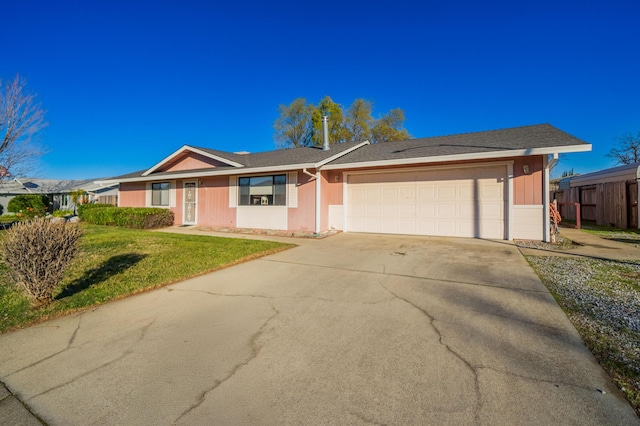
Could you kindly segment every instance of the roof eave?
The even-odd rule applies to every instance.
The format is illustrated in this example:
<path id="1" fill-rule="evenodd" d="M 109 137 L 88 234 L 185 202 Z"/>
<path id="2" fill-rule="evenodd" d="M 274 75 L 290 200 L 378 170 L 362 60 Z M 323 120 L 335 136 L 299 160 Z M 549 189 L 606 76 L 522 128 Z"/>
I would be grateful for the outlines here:
<path id="1" fill-rule="evenodd" d="M 317 168 L 316 164 L 312 163 L 299 164 L 276 166 L 271 166 L 251 168 L 245 168 L 218 170 L 214 169 L 205 171 L 189 172 L 171 174 L 139 176 L 119 179 L 117 178 L 94 181 L 98 184 L 103 185 L 109 185 L 122 183 L 143 182 L 180 179 L 198 178 L 202 177 L 217 176 L 266 173 L 293 170 L 299 170 L 305 168 Z"/>
<path id="2" fill-rule="evenodd" d="M 566 153 L 591 151 L 591 144 L 583 144 L 578 145 L 555 147 L 534 148 L 524 149 L 473 153 L 422 157 L 418 157 L 390 160 L 378 160 L 339 164 L 329 164 L 323 167 L 324 170 L 331 170 L 351 168 L 363 168 L 381 166 L 407 165 L 412 164 L 478 160 L 512 157 Z"/>
<path id="3" fill-rule="evenodd" d="M 224 163 L 234 167 L 244 167 L 243 165 L 225 158 L 212 154 L 192 146 L 188 145 L 183 145 L 183 146 L 143 173 L 142 176 L 148 176 L 156 170 L 170 161 L 182 153 L 187 150 Z"/>

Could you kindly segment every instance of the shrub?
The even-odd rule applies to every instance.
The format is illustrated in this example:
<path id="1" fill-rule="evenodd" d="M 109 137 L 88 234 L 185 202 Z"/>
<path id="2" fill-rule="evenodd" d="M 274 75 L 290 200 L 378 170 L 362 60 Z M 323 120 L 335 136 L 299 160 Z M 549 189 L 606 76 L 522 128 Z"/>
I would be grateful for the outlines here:
<path id="1" fill-rule="evenodd" d="M 1 216 L 4 212 L 4 207 L 1 203 L 0 205 L 0 214 Z"/>
<path id="2" fill-rule="evenodd" d="M 20 219 L 31 219 L 35 217 L 44 217 L 49 205 L 49 199 L 46 195 L 36 194 L 27 194 L 25 195 L 19 195 L 11 199 L 8 204 L 7 209 L 10 212 L 16 213 Z"/>
<path id="3" fill-rule="evenodd" d="M 0 245 L 3 258 L 16 285 L 23 290 L 31 301 L 32 305 L 36 306 L 50 302 L 53 296 L 53 292 L 62 279 L 65 271 L 78 252 L 78 242 L 82 234 L 81 230 L 75 225 L 63 223 L 54 223 L 43 218 L 17 223 L 7 231 Z"/>
<path id="4" fill-rule="evenodd" d="M 71 216 L 74 214 L 73 211 L 69 210 L 55 210 L 52 214 L 52 216 L 57 217 L 64 217 Z"/>
<path id="5" fill-rule="evenodd" d="M 148 208 L 114 207 L 112 206 L 96 208 L 86 208 L 88 205 L 81 210 L 80 217 L 85 222 L 98 225 L 112 225 L 130 228 L 145 229 L 150 229 L 164 227 L 173 225 L 174 219 L 174 215 L 172 211 L 168 209 L 158 208 Z"/>
<path id="6" fill-rule="evenodd" d="M 101 204 L 98 203 L 94 204 L 85 204 L 77 205 L 76 210 L 80 220 L 85 220 L 84 216 L 84 212 L 90 210 L 98 208 L 111 208 L 115 207 L 111 204 Z"/>

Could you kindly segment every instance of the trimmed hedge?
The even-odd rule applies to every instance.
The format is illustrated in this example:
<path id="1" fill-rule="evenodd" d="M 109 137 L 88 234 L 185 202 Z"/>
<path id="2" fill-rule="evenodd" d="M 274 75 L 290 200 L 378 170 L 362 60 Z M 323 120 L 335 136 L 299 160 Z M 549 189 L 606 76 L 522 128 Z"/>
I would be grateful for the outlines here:
<path id="1" fill-rule="evenodd" d="M 85 220 L 84 216 L 84 212 L 92 209 L 99 208 L 111 208 L 115 207 L 111 204 L 103 204 L 97 203 L 95 204 L 80 204 L 76 207 L 78 218 L 79 216 L 80 220 Z"/>
<path id="2" fill-rule="evenodd" d="M 129 228 L 144 229 L 151 229 L 164 227 L 173 225 L 174 221 L 174 215 L 171 210 L 162 208 L 144 208 L 122 207 L 115 207 L 111 205 L 88 204 L 79 206 L 78 210 L 78 214 L 81 220 L 91 224 L 117 226 Z"/>

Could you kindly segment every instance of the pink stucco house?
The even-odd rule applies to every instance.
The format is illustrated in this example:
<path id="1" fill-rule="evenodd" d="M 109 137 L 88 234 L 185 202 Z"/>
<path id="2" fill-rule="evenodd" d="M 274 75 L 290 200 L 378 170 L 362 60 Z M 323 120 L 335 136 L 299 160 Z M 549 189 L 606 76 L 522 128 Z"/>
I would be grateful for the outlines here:
<path id="1" fill-rule="evenodd" d="M 316 232 L 339 230 L 346 232 L 362 232 L 484 238 L 549 240 L 548 214 L 549 168 L 561 153 L 591 151 L 591 145 L 547 124 L 370 145 L 369 141 L 332 144 L 327 151 L 320 147 L 306 147 L 255 153 L 233 153 L 186 145 L 146 170 L 101 181 L 101 184 L 119 184 L 119 206 L 153 206 L 169 208 L 175 212 L 175 224 L 189 224 L 213 227 L 251 228 Z"/>

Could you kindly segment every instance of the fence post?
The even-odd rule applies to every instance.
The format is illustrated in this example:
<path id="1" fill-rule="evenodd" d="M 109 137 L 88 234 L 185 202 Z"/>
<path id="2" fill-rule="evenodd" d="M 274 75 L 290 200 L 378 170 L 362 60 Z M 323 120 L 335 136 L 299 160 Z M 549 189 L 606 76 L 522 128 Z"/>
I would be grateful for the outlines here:
<path id="1" fill-rule="evenodd" d="M 581 229 L 581 205 L 580 203 L 576 203 L 576 229 Z"/>

